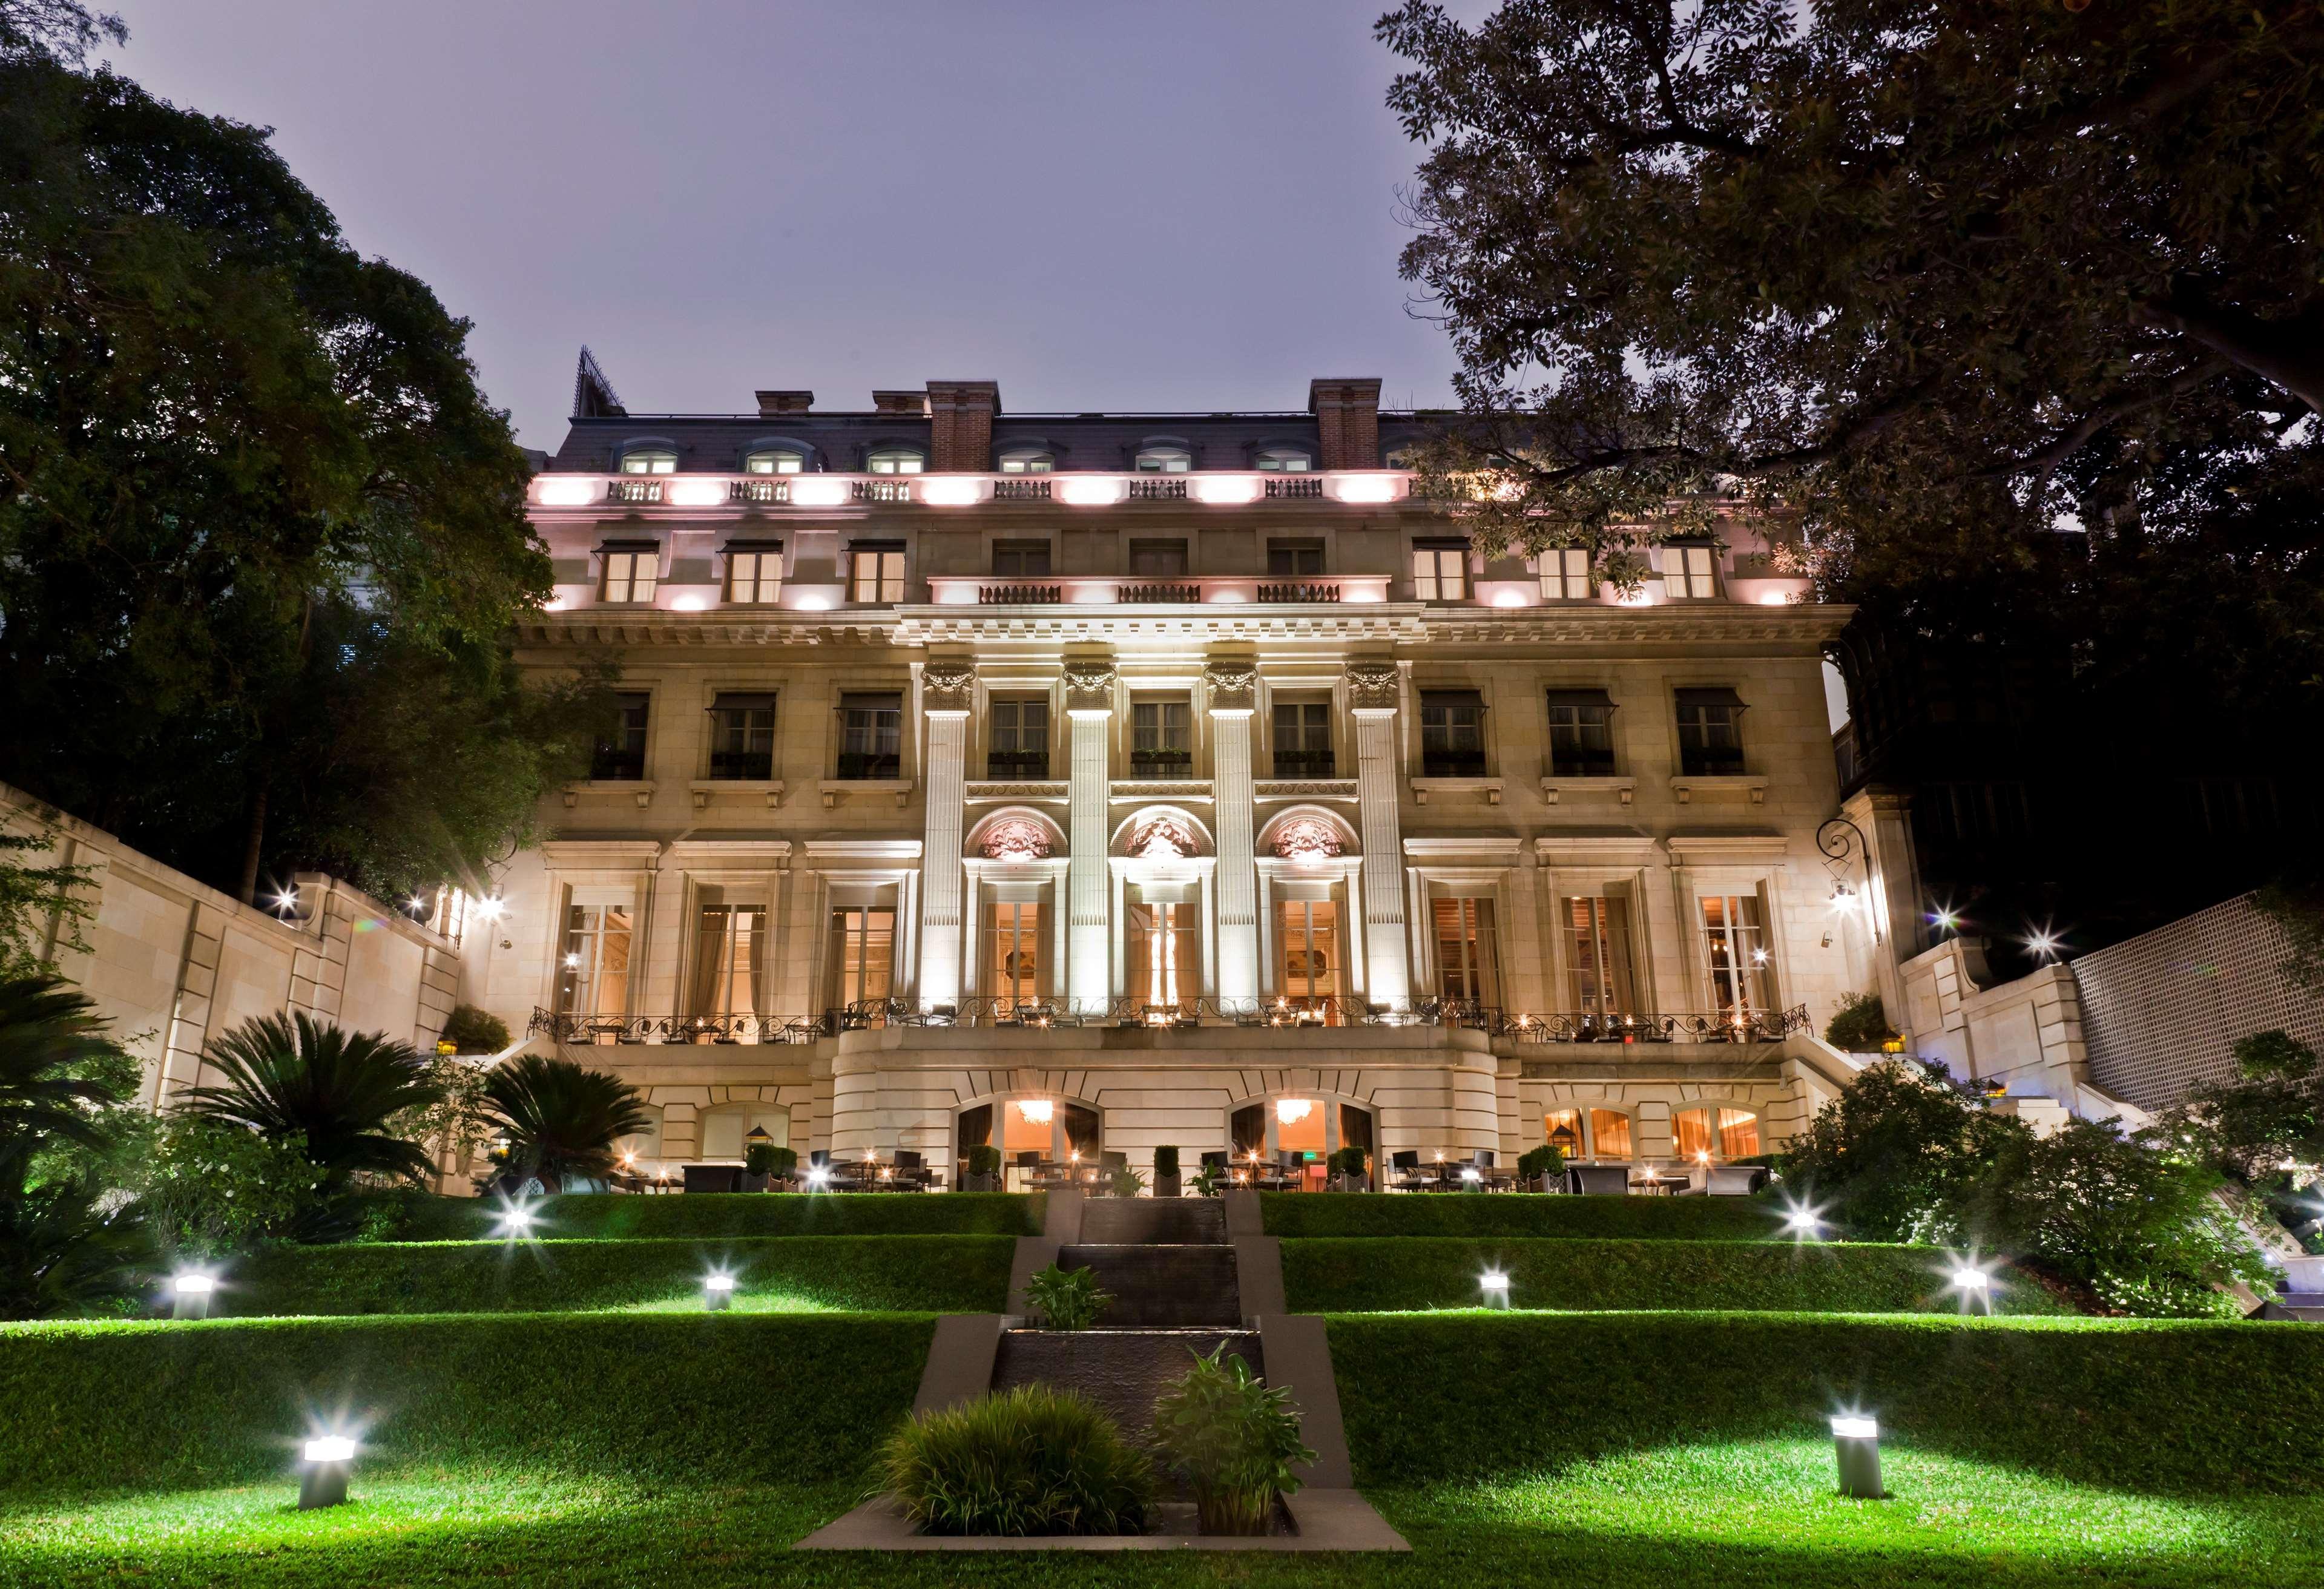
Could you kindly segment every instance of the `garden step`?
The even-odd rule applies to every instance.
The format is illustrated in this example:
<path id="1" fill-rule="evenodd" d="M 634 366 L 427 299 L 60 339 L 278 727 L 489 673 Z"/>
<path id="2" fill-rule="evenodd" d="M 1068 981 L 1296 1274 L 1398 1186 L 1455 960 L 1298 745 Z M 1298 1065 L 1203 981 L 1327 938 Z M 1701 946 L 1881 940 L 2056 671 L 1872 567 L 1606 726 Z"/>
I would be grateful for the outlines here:
<path id="1" fill-rule="evenodd" d="M 1224 1205 L 1216 1198 L 1092 1198 L 1084 1205 L 1080 1236 L 1088 1244 L 1169 1243 L 1174 1244 L 1226 1243 L 1227 1238 Z"/>
<path id="2" fill-rule="evenodd" d="M 1206 1354 L 1225 1344 L 1231 1355 L 1242 1355 L 1256 1374 L 1264 1371 L 1258 1333 L 1219 1329 L 1054 1331 L 1012 1329 L 1001 1332 L 991 1383 L 997 1390 L 1036 1382 L 1086 1394 L 1134 1437 L 1142 1437 L 1151 1426 L 1154 1403 L 1162 1391 L 1183 1377 L 1194 1354 Z"/>
<path id="3" fill-rule="evenodd" d="M 1087 1268 L 1094 1271 L 1099 1286 L 1114 1298 L 1100 1316 L 1101 1325 L 1107 1329 L 1146 1329 L 1239 1326 L 1242 1319 L 1234 1248 L 1222 1243 L 1123 1245 L 1074 1243 L 1061 1249 L 1057 1262 L 1066 1270 Z"/>

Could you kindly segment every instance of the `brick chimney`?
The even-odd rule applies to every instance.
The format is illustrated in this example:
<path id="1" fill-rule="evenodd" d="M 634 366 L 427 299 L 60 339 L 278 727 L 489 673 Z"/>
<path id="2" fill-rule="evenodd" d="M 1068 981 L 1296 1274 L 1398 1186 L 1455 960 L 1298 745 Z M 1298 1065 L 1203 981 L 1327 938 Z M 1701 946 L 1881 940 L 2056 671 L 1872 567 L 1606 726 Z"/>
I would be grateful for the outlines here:
<path id="1" fill-rule="evenodd" d="M 920 391 L 876 390 L 872 393 L 874 413 L 881 416 L 923 418 L 927 414 L 927 395 Z"/>
<path id="2" fill-rule="evenodd" d="M 979 472 L 992 468 L 991 448 L 993 419 L 1001 411 L 997 383 L 991 381 L 931 381 L 927 383 L 927 402 L 932 426 L 932 470 Z"/>
<path id="3" fill-rule="evenodd" d="M 814 394 L 811 391 L 758 391 L 756 394 L 760 417 L 765 418 L 807 413 L 812 408 Z"/>
<path id="4" fill-rule="evenodd" d="M 1319 420 L 1321 467 L 1324 470 L 1379 468 L 1378 415 L 1381 381 L 1377 378 L 1323 378 L 1311 381 L 1309 409 Z"/>

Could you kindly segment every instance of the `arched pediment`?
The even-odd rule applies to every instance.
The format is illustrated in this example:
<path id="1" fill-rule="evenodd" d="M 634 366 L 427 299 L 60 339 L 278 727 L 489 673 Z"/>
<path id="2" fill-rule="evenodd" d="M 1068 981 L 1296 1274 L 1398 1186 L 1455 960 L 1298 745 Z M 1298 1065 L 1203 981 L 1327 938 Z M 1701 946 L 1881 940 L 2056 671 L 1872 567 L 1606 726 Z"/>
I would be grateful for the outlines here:
<path id="1" fill-rule="evenodd" d="M 1030 807 L 1013 806 L 999 808 L 981 819 L 967 834 L 964 847 L 964 855 L 1004 863 L 1028 863 L 1065 855 L 1068 846 L 1065 833 L 1050 817 Z"/>
<path id="2" fill-rule="evenodd" d="M 1127 858 L 1165 861 L 1215 855 L 1215 844 L 1208 827 L 1180 807 L 1157 805 L 1139 808 L 1117 827 L 1111 845 L 1111 854 Z"/>
<path id="3" fill-rule="evenodd" d="M 1360 853 L 1356 831 L 1342 816 L 1321 805 L 1302 804 L 1290 807 L 1270 818 L 1256 837 L 1257 854 L 1296 862 L 1321 863 Z"/>

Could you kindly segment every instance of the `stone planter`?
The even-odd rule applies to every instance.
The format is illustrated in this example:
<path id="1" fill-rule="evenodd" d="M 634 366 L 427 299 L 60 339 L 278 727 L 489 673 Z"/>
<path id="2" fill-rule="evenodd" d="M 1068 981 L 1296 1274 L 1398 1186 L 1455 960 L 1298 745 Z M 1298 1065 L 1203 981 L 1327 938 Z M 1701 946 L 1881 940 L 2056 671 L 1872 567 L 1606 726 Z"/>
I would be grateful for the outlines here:
<path id="1" fill-rule="evenodd" d="M 961 1190 L 967 1192 L 992 1192 L 1000 1189 L 1001 1176 L 980 1174 L 963 1174 Z"/>
<path id="2" fill-rule="evenodd" d="M 1355 1193 L 1367 1192 L 1370 1188 L 1368 1178 L 1361 1175 L 1342 1175 L 1332 1178 L 1331 1189 L 1340 1192 Z"/>
<path id="3" fill-rule="evenodd" d="M 1157 1173 L 1153 1178 L 1152 1194 L 1157 1198 L 1177 1198 L 1181 1196 L 1181 1177 L 1176 1174 L 1166 1176 Z"/>
<path id="4" fill-rule="evenodd" d="M 762 1193 L 768 1190 L 770 1176 L 766 1174 L 755 1174 L 746 1171 L 741 1176 L 742 1190 L 747 1193 Z"/>

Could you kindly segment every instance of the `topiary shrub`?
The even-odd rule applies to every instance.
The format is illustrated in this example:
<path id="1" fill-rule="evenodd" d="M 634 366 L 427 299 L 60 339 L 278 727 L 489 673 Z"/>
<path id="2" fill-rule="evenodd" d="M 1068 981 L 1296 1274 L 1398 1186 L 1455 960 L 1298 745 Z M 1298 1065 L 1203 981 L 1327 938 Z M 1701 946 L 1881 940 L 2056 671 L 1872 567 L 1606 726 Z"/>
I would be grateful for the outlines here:
<path id="1" fill-rule="evenodd" d="M 745 1170 L 751 1175 L 788 1177 L 795 1171 L 798 1162 L 798 1151 L 787 1146 L 780 1146 L 769 1142 L 752 1143 L 745 1150 Z"/>
<path id="2" fill-rule="evenodd" d="M 1154 1172 L 1158 1177 L 1177 1177 L 1180 1172 L 1178 1149 L 1175 1146 L 1157 1146 L 1154 1151 Z"/>
<path id="3" fill-rule="evenodd" d="M 912 1520 L 930 1534 L 1017 1537 L 1142 1533 L 1153 1501 L 1155 1478 L 1152 1462 L 1093 1403 L 1079 1394 L 1030 1384 L 992 1394 L 946 1410 L 918 1416 L 890 1437 L 880 1454 L 880 1474 Z"/>
<path id="4" fill-rule="evenodd" d="M 453 1043 L 456 1054 L 497 1055 L 511 1046 L 511 1033 L 504 1021 L 477 1007 L 461 1003 L 451 1013 L 440 1035 L 440 1040 Z"/>
<path id="5" fill-rule="evenodd" d="M 1194 1493 L 1203 1532 L 1214 1535 L 1255 1536 L 1268 1533 L 1277 1496 L 1297 1492 L 1303 1483 L 1293 1472 L 1294 1464 L 1313 1462 L 1317 1455 L 1301 1443 L 1298 1415 L 1290 1404 L 1288 1389 L 1270 1387 L 1253 1376 L 1242 1357 L 1224 1358 L 1224 1343 L 1206 1356 L 1197 1355 L 1187 1375 L 1157 1399 L 1154 1434 L 1172 1468 L 1186 1479 Z"/>
<path id="6" fill-rule="evenodd" d="M 1520 1179 L 1531 1180 L 1559 1175 L 1564 1168 L 1562 1150 L 1553 1144 L 1545 1144 L 1528 1150 L 1520 1156 L 1517 1166 Z"/>
<path id="7" fill-rule="evenodd" d="M 1842 994 L 1836 1012 L 1827 1027 L 1824 1039 L 1834 1048 L 1851 1052 L 1877 1052 L 1884 1043 L 1901 1036 L 1889 1025 L 1881 996 L 1877 993 Z"/>
<path id="8" fill-rule="evenodd" d="M 1367 1173 L 1368 1150 L 1360 1147 L 1344 1147 L 1330 1154 L 1327 1162 L 1328 1173 L 1334 1177 L 1361 1177 Z"/>

